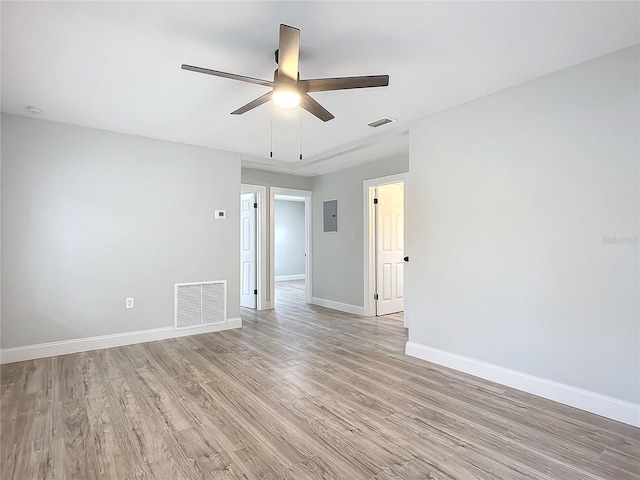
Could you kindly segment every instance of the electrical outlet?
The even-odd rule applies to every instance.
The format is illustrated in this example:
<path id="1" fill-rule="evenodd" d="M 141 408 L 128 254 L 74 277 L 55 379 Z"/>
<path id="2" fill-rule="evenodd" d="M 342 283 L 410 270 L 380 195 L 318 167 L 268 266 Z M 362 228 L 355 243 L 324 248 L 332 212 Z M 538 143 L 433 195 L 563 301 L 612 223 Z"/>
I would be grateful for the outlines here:
<path id="1" fill-rule="evenodd" d="M 131 309 L 134 308 L 134 298 L 132 297 L 128 297 L 130 298 L 126 298 L 126 307 L 127 309 Z"/>

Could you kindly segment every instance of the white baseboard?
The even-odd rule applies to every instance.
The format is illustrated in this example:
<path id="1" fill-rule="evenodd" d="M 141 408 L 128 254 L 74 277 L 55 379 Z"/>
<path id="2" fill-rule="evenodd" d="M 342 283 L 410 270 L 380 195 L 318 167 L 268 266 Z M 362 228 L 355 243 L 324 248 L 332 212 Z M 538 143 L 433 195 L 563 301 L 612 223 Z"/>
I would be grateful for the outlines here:
<path id="1" fill-rule="evenodd" d="M 176 330 L 172 327 L 168 327 L 83 338 L 4 349 L 0 350 L 0 364 L 3 364 L 48 357 L 121 346 L 148 342 L 173 338 L 214 332 L 242 327 L 242 321 L 240 317 L 227 319 L 225 323 Z"/>
<path id="2" fill-rule="evenodd" d="M 312 297 L 311 302 L 312 304 L 335 310 L 346 312 L 361 316 L 364 316 L 364 307 L 352 305 L 321 298 L 316 297 Z"/>
<path id="3" fill-rule="evenodd" d="M 296 274 L 294 275 L 286 275 L 276 276 L 274 277 L 274 281 L 283 281 L 300 280 L 304 280 L 306 276 L 304 275 L 306 274 Z"/>
<path id="4" fill-rule="evenodd" d="M 407 341 L 405 354 L 507 386 L 548 399 L 634 426 L 640 427 L 640 405 L 635 404 L 596 393 L 508 369 L 467 357 L 450 353 L 413 342 Z"/>

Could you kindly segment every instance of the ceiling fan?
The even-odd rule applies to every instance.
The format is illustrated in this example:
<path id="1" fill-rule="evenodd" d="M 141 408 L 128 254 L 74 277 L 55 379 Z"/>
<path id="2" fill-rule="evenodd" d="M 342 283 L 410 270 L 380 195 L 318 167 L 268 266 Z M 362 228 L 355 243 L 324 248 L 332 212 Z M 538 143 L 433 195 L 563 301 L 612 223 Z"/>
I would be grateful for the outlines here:
<path id="1" fill-rule="evenodd" d="M 270 81 L 182 64 L 182 69 L 270 87 L 272 90 L 230 113 L 236 115 L 242 114 L 271 100 L 277 105 L 284 108 L 292 108 L 299 105 L 312 114 L 325 122 L 335 117 L 307 93 L 311 92 L 389 86 L 389 75 L 383 75 L 312 79 L 301 80 L 298 71 L 300 35 L 300 29 L 281 24 L 279 35 L 279 46 L 275 53 L 275 57 L 278 67 L 274 73 L 274 80 Z"/>

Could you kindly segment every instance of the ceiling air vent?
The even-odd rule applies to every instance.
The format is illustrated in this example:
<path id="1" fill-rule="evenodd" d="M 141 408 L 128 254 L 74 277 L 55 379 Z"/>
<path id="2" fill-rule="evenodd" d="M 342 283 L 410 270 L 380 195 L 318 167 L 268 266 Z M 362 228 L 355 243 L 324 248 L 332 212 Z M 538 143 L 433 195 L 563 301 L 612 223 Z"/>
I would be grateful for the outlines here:
<path id="1" fill-rule="evenodd" d="M 396 120 L 392 118 L 386 117 L 382 118 L 369 123 L 368 124 L 369 127 L 375 128 L 395 122 Z"/>

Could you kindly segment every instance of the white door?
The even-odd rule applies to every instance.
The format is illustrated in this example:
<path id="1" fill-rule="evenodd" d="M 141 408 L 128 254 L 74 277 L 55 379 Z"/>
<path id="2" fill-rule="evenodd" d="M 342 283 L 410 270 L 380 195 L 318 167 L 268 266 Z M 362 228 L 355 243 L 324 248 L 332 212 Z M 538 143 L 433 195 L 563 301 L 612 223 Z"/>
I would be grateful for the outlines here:
<path id="1" fill-rule="evenodd" d="M 403 290 L 404 270 L 404 184 L 401 182 L 377 187 L 376 196 L 377 200 L 376 209 L 376 264 L 377 316 L 404 311 L 404 294 Z"/>
<path id="2" fill-rule="evenodd" d="M 256 257 L 256 214 L 257 206 L 254 193 L 241 194 L 241 302 L 241 306 L 255 309 L 257 302 L 257 293 L 256 286 L 257 282 L 256 267 L 257 262 Z"/>

